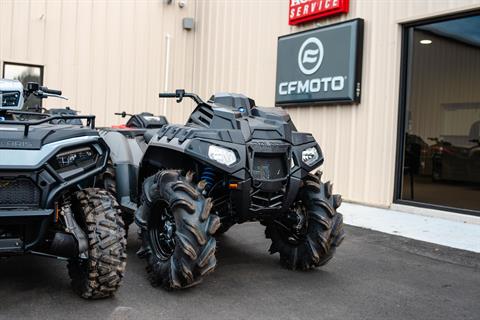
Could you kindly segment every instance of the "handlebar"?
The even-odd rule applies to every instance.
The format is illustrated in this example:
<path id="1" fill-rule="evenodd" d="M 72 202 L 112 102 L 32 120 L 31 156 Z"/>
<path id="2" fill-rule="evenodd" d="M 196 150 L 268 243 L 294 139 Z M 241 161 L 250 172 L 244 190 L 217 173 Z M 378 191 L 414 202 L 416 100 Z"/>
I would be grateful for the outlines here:
<path id="1" fill-rule="evenodd" d="M 45 93 L 50 94 L 57 95 L 61 96 L 62 95 L 62 91 L 60 90 L 50 89 L 47 87 L 42 86 L 41 88 L 40 86 L 40 90 L 44 92 Z"/>
<path id="2" fill-rule="evenodd" d="M 113 114 L 118 115 L 122 117 L 123 118 L 124 118 L 128 115 L 129 116 L 134 116 L 131 114 L 127 113 L 124 111 L 121 112 L 117 112 Z"/>
<path id="3" fill-rule="evenodd" d="M 160 93 L 159 96 L 161 98 L 176 98 L 177 96 L 177 94 L 175 93 Z"/>
<path id="4" fill-rule="evenodd" d="M 41 99 L 46 98 L 49 96 L 53 96 L 58 98 L 67 99 L 67 98 L 60 96 L 62 95 L 62 91 L 61 90 L 49 89 L 48 87 L 44 86 L 40 86 L 38 83 L 34 82 L 28 82 L 24 91 L 24 95 L 26 99 L 32 94 L 37 97 Z"/>
<path id="5" fill-rule="evenodd" d="M 197 95 L 193 93 L 186 93 L 184 89 L 178 89 L 173 93 L 160 93 L 159 96 L 161 98 L 176 98 L 177 103 L 181 102 L 185 96 L 186 97 L 193 99 L 197 104 L 204 104 L 205 102 Z"/>

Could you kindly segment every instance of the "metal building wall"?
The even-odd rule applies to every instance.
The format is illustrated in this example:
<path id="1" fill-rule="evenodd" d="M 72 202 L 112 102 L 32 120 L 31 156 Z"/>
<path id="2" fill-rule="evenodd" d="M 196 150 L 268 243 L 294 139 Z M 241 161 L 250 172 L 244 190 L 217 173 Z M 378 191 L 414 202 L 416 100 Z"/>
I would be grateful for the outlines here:
<path id="1" fill-rule="evenodd" d="M 169 6 L 164 0 L 0 0 L 0 61 L 24 62 L 45 65 L 45 83 L 52 87 L 60 87 L 71 100 L 67 103 L 83 112 L 97 114 L 99 125 L 108 125 L 122 121 L 112 114 L 122 110 L 129 112 L 147 111 L 166 114 L 172 122 L 183 122 L 191 109 L 191 104 L 175 105 L 173 101 L 165 102 L 157 98 L 157 92 L 181 87 L 196 91 L 206 98 L 215 91 L 243 92 L 254 98 L 259 105 L 272 106 L 274 102 L 276 53 L 276 36 L 314 27 L 315 23 L 300 28 L 288 26 L 288 0 L 189 0 L 183 9 L 175 2 Z M 335 191 L 343 194 L 347 200 L 387 207 L 391 203 L 393 195 L 401 40 L 399 22 L 480 5 L 480 0 L 351 0 L 351 9 L 348 15 L 322 20 L 321 25 L 358 17 L 365 18 L 365 31 L 362 104 L 354 106 L 309 106 L 288 108 L 298 128 L 313 133 L 324 150 L 326 161 L 323 169 L 326 177 L 335 182 Z M 182 17 L 195 17 L 196 27 L 194 31 L 184 31 L 181 25 Z"/>
<path id="2" fill-rule="evenodd" d="M 401 22 L 480 5 L 480 1 L 444 0 L 350 0 L 350 14 L 320 21 L 319 26 L 359 17 L 365 19 L 365 28 L 362 89 L 362 101 L 359 105 L 347 106 L 317 106 L 289 107 L 288 111 L 299 129 L 313 133 L 323 149 L 326 159 L 323 170 L 325 178 L 334 181 L 335 191 L 341 193 L 347 200 L 381 206 L 389 206 L 393 198 L 400 69 L 401 37 Z M 195 58 L 194 87 L 204 95 L 215 90 L 229 90 L 247 93 L 262 105 L 270 106 L 274 104 L 276 53 L 276 36 L 315 27 L 316 23 L 299 27 L 288 27 L 288 0 L 246 1 L 219 0 L 214 1 L 197 1 L 197 17 L 198 23 L 196 46 L 199 53 Z"/>
<path id="3" fill-rule="evenodd" d="M 147 0 L 0 0 L 0 62 L 9 61 L 44 65 L 45 69 L 44 80 L 45 84 L 53 88 L 61 88 L 63 93 L 71 99 L 64 103 L 57 99 L 50 99 L 46 105 L 70 105 L 86 114 L 91 113 L 96 114 L 98 125 L 108 125 L 122 121 L 114 112 L 125 110 L 131 112 L 147 110 L 156 113 L 165 113 L 173 121 L 182 121 L 184 116 L 182 107 L 168 108 L 158 97 L 158 92 L 162 89 L 171 90 L 178 87 L 184 87 L 191 90 L 192 82 L 194 33 L 182 29 L 182 18 L 188 16 L 194 17 L 194 3 L 181 9 L 176 5 L 166 5 L 165 1 Z"/>

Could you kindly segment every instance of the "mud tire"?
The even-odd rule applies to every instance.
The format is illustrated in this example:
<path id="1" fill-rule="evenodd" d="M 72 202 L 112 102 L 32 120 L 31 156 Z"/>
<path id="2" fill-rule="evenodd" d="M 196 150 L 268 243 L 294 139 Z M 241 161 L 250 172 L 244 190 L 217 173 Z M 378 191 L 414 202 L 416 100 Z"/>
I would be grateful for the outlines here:
<path id="1" fill-rule="evenodd" d="M 124 226 L 117 203 L 111 194 L 104 190 L 95 188 L 91 188 L 76 192 L 72 198 L 72 203 L 76 220 L 87 236 L 89 245 L 88 254 L 88 259 L 70 259 L 67 266 L 73 290 L 83 298 L 88 299 L 98 299 L 112 296 L 120 286 L 125 271 L 127 254 Z"/>
<path id="2" fill-rule="evenodd" d="M 204 182 L 193 183 L 191 174 L 183 175 L 178 170 L 163 170 L 145 180 L 143 188 L 142 204 L 136 216 L 136 221 L 140 228 L 140 234 L 142 242 L 142 246 L 137 255 L 147 260 L 147 270 L 150 282 L 154 286 L 160 286 L 168 290 L 185 288 L 193 286 L 201 282 L 205 276 L 212 272 L 216 266 L 216 241 L 214 235 L 220 225 L 220 220 L 217 215 L 210 214 L 212 203 L 210 198 L 205 198 L 202 194 L 204 187 Z M 149 223 L 155 215 L 161 214 L 166 207 L 175 221 L 174 249 L 170 256 L 161 255 L 154 242 L 156 236 L 152 233 L 153 227 Z"/>
<path id="3" fill-rule="evenodd" d="M 277 223 L 273 222 L 268 223 L 265 231 L 266 237 L 271 239 L 272 243 L 269 251 L 272 254 L 279 252 L 281 265 L 292 270 L 306 270 L 325 265 L 333 256 L 337 247 L 340 245 L 344 238 L 343 221 L 343 216 L 335 210 L 341 205 L 341 195 L 332 195 L 332 186 L 329 182 L 325 183 L 321 183 L 321 173 L 318 171 L 315 175 L 309 174 L 304 181 L 304 185 L 300 190 L 296 201 L 301 201 L 307 213 L 307 218 L 308 224 L 306 234 L 301 243 L 293 244 L 287 240 Z"/>
<path id="4" fill-rule="evenodd" d="M 234 224 L 233 222 L 227 220 L 220 224 L 220 225 L 217 231 L 216 231 L 214 236 L 217 237 L 221 236 L 227 232 Z"/>

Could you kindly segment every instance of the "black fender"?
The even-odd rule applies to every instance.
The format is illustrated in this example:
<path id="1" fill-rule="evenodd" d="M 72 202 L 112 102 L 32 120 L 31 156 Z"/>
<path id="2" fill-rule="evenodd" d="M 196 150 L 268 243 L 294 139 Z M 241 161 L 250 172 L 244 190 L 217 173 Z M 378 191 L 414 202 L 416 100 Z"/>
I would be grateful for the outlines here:
<path id="1" fill-rule="evenodd" d="M 134 137 L 127 137 L 121 133 L 116 131 L 108 131 L 104 130 L 99 133 L 110 149 L 110 160 L 114 166 L 116 182 L 116 194 L 115 196 L 120 205 L 124 208 L 132 211 L 136 210 L 136 205 L 138 194 L 137 181 L 140 162 L 143 155 L 143 151 L 141 143 L 145 143 L 141 140 L 138 140 Z"/>
<path id="2" fill-rule="evenodd" d="M 171 138 L 165 135 L 163 136 L 157 135 L 151 138 L 141 163 L 141 167 L 139 177 L 141 181 L 153 173 L 147 168 L 152 167 L 157 169 L 164 168 L 171 168 L 194 169 L 195 162 L 211 166 L 227 174 L 232 175 L 244 169 L 247 160 L 246 157 L 245 145 L 217 140 L 210 140 L 201 138 L 185 139 L 180 139 L 176 136 Z M 237 162 L 230 166 L 223 165 L 213 160 L 208 157 L 208 148 L 212 145 L 223 147 L 235 152 L 237 158 Z"/>

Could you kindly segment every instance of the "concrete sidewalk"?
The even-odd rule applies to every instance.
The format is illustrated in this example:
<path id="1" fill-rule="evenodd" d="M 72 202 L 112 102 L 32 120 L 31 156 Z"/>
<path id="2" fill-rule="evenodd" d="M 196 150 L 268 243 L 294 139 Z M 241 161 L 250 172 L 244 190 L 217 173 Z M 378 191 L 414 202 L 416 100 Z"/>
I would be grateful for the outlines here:
<path id="1" fill-rule="evenodd" d="M 344 223 L 351 225 L 418 240 L 469 251 L 480 253 L 480 218 L 476 217 L 457 214 L 440 213 L 436 217 L 434 213 L 430 216 L 389 209 L 385 209 L 343 202 L 339 210 L 344 216 Z M 423 210 L 428 214 L 434 210 Z"/>

